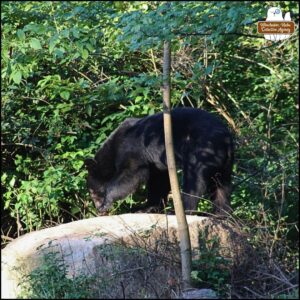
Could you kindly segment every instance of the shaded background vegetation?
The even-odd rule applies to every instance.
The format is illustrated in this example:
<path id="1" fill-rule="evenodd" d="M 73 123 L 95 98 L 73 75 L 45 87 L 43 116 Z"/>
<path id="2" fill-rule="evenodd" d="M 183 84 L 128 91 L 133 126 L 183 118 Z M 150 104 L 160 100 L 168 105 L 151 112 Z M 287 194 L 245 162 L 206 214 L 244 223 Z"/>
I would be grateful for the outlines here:
<path id="1" fill-rule="evenodd" d="M 86 171 L 83 166 L 84 157 L 92 156 L 121 121 L 130 116 L 141 117 L 161 111 L 162 40 L 172 39 L 172 106 L 194 106 L 216 113 L 227 122 L 235 134 L 236 156 L 232 204 L 236 218 L 253 222 L 255 226 L 249 229 L 253 234 L 259 227 L 271 236 L 270 255 L 277 246 L 285 243 L 277 255 L 294 263 L 291 258 L 298 245 L 298 99 L 298 57 L 299 49 L 298 30 L 289 39 L 274 43 L 266 40 L 257 33 L 257 20 L 265 20 L 269 6 L 280 6 L 284 13 L 290 11 L 298 29 L 299 13 L 297 1 L 240 2 L 199 2 L 195 1 L 165 2 L 154 1 L 128 2 L 110 1 L 56 2 L 9 1 L 1 3 L 2 47 L 1 77 L 2 81 L 1 123 L 2 173 L 2 221 L 1 236 L 4 243 L 24 233 L 65 222 L 95 216 L 95 210 L 85 185 Z M 142 188 L 138 193 L 116 203 L 114 213 L 126 212 L 134 204 L 145 200 L 145 194 Z M 199 210 L 209 210 L 209 204 L 201 200 Z"/>

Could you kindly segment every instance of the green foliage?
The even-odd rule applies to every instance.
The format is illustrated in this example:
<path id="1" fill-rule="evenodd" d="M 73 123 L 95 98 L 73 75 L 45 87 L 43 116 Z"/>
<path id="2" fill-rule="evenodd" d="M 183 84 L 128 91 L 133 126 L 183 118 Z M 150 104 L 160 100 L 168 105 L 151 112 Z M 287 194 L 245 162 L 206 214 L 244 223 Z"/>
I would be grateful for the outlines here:
<path id="1" fill-rule="evenodd" d="M 178 257 L 174 251 L 178 251 L 178 246 L 171 242 L 164 233 L 155 240 L 155 246 L 151 247 L 147 240 L 151 231 L 155 228 L 155 224 L 151 229 L 145 232 L 136 233 L 132 238 L 132 242 L 130 246 L 123 243 L 104 243 L 93 248 L 95 268 L 88 268 L 87 263 L 84 257 L 81 263 L 74 265 L 73 254 L 72 249 L 69 253 L 64 252 L 61 244 L 51 240 L 47 245 L 41 245 L 37 249 L 39 255 L 37 267 L 25 273 L 21 266 L 14 269 L 21 275 L 19 298 L 26 299 L 118 299 L 123 297 L 126 299 L 136 299 L 169 298 L 174 287 L 174 283 L 171 289 L 167 281 L 179 273 L 179 263 L 174 263 L 174 257 Z M 100 232 L 84 238 L 84 240 L 89 241 L 94 238 L 107 235 Z M 173 262 L 170 261 L 170 257 L 173 257 Z M 71 259 L 66 258 L 71 255 Z"/>
<path id="2" fill-rule="evenodd" d="M 160 85 L 152 74 L 139 74 L 133 78 L 122 75 L 122 69 L 129 70 L 139 61 L 133 56 L 123 59 L 124 46 L 116 41 L 115 29 L 110 16 L 115 12 L 114 8 L 104 2 L 61 3 L 53 2 L 37 3 L 33 2 L 19 3 L 6 2 L 2 5 L 3 41 L 2 58 L 4 66 L 2 70 L 3 93 L 2 104 L 3 163 L 4 169 L 1 182 L 4 189 L 4 208 L 22 227 L 18 230 L 29 231 L 58 223 L 95 215 L 95 209 L 88 196 L 85 186 L 86 171 L 83 166 L 84 158 L 93 155 L 99 146 L 116 127 L 128 116 L 140 116 L 156 113 L 160 108 L 160 101 L 155 100 L 160 91 L 150 90 L 155 85 Z"/>
<path id="3" fill-rule="evenodd" d="M 199 246 L 198 253 L 195 254 L 199 256 L 196 260 L 193 260 L 192 272 L 191 274 L 192 280 L 195 286 L 199 288 L 211 288 L 219 293 L 220 296 L 225 296 L 225 294 L 229 292 L 230 280 L 230 271 L 229 269 L 230 261 L 221 255 L 220 241 L 218 237 L 212 237 L 211 239 L 207 239 L 207 234 L 204 230 L 199 237 Z"/>
<path id="4" fill-rule="evenodd" d="M 213 204 L 210 200 L 206 199 L 200 198 L 198 205 L 198 211 L 203 213 L 207 212 L 209 213 L 213 212 Z"/>
<path id="5" fill-rule="evenodd" d="M 157 2 L 137 5 L 131 10 L 121 15 L 118 27 L 122 29 L 123 35 L 118 39 L 130 41 L 130 50 L 156 48 L 161 46 L 160 42 L 165 39 L 176 41 L 178 36 L 183 37 L 182 43 L 195 43 L 196 39 L 190 37 L 208 35 L 208 39 L 217 42 L 224 42 L 224 34 L 229 34 L 241 33 L 244 26 L 256 19 L 264 16 L 263 6 L 251 5 L 247 3 L 234 2 L 229 4 L 227 1 L 210 2 L 180 1 L 172 1 L 159 4 Z"/>
<path id="6" fill-rule="evenodd" d="M 299 288 L 297 288 L 288 293 L 281 294 L 277 296 L 270 298 L 273 299 L 299 299 Z"/>
<path id="7" fill-rule="evenodd" d="M 50 242 L 48 246 L 42 249 L 42 260 L 41 264 L 27 275 L 21 283 L 21 292 L 19 296 L 22 299 L 86 299 L 94 296 L 91 287 L 94 283 L 95 279 L 93 276 L 89 276 L 82 274 L 73 278 L 67 275 L 68 266 L 66 263 L 64 258 L 59 251 L 54 249 Z"/>

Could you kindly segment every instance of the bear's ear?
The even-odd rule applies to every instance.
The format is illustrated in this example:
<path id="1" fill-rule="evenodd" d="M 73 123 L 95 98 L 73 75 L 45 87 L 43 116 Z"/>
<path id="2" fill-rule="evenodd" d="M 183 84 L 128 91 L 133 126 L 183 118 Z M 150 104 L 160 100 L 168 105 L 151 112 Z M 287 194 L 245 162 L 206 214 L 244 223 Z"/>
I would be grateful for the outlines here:
<path id="1" fill-rule="evenodd" d="M 84 163 L 88 171 L 89 172 L 93 172 L 95 170 L 97 163 L 98 162 L 94 159 L 92 158 L 88 158 L 84 160 Z"/>

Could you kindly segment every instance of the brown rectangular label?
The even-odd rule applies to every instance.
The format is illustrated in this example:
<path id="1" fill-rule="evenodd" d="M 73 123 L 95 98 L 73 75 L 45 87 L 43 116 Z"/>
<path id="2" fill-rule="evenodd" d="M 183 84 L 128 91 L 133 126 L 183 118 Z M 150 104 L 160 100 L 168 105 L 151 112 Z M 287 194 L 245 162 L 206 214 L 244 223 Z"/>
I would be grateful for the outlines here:
<path id="1" fill-rule="evenodd" d="M 257 27 L 258 33 L 269 34 L 291 34 L 293 33 L 295 29 L 295 25 L 293 21 L 259 21 Z"/>

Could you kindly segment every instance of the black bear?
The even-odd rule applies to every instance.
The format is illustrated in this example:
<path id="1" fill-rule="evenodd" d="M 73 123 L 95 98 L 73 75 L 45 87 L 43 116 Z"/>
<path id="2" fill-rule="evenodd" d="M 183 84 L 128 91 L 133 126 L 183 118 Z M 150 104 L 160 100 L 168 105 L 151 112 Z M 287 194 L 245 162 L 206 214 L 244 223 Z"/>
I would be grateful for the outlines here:
<path id="1" fill-rule="evenodd" d="M 141 119 L 135 118 L 126 119 L 109 137 L 97 153 L 94 159 L 86 159 L 85 164 L 88 170 L 87 183 L 91 196 L 100 215 L 106 214 L 114 201 L 124 198 L 135 191 L 141 183 L 146 183 L 148 206 L 160 205 L 162 199 L 165 199 L 170 191 L 170 185 L 167 166 L 163 124 L 163 113 L 158 113 Z M 192 108 L 176 108 L 171 111 L 175 158 L 177 167 L 182 170 L 183 176 L 182 192 L 184 207 L 187 212 L 196 212 L 200 195 L 209 195 L 215 206 L 216 213 L 225 214 L 230 208 L 231 179 L 233 160 L 233 143 L 231 134 L 225 125 L 215 116 L 203 110 Z"/>

